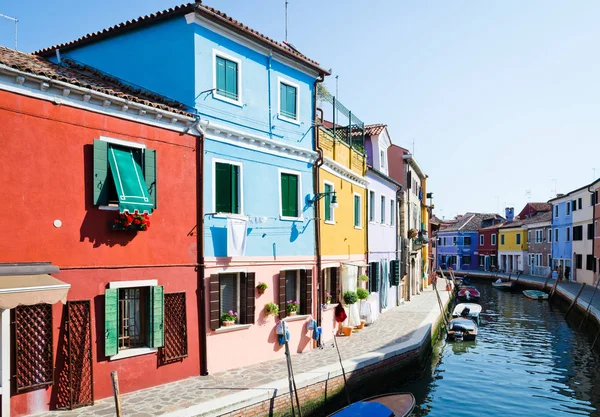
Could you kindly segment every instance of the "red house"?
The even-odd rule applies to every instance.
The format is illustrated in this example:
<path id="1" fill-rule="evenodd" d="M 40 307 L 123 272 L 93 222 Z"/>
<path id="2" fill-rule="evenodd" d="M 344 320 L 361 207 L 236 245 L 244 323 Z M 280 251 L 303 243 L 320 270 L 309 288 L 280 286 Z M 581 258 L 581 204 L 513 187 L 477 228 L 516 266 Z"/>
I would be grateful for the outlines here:
<path id="1" fill-rule="evenodd" d="M 499 235 L 498 228 L 504 224 L 504 219 L 496 214 L 492 216 L 483 220 L 483 227 L 479 229 L 478 238 L 479 240 L 478 249 L 479 269 L 487 271 L 498 269 L 498 237 Z"/>
<path id="2" fill-rule="evenodd" d="M 0 136 L 3 149 L 0 158 L 0 197 L 2 204 L 0 251 L 1 373 L 2 416 L 19 416 L 56 408 L 73 408 L 112 395 L 110 372 L 117 369 L 121 391 L 128 392 L 200 374 L 202 352 L 196 293 L 199 237 L 196 231 L 199 139 L 193 135 L 195 118 L 183 106 L 151 93 L 133 91 L 118 82 L 90 75 L 88 71 L 54 65 L 40 58 L 0 47 Z"/>

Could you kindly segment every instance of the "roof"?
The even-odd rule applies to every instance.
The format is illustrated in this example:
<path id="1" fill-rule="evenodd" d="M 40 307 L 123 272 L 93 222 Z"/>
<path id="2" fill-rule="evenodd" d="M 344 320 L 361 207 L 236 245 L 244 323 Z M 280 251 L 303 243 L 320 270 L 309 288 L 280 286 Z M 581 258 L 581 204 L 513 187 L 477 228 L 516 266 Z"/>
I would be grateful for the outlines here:
<path id="1" fill-rule="evenodd" d="M 469 232 L 476 232 L 480 229 L 482 221 L 490 216 L 494 216 L 494 214 L 484 213 L 472 213 L 468 212 L 463 216 L 454 224 L 439 231 L 442 232 L 450 232 L 454 231 Z"/>
<path id="2" fill-rule="evenodd" d="M 546 211 L 544 212 L 540 212 L 533 216 L 524 220 L 524 224 L 529 225 L 529 224 L 533 224 L 545 222 L 550 222 L 552 219 L 552 212 L 550 211 Z"/>
<path id="3" fill-rule="evenodd" d="M 482 228 L 481 228 L 478 230 L 484 231 L 497 229 L 505 224 L 505 222 L 503 222 L 493 225 Z"/>
<path id="4" fill-rule="evenodd" d="M 549 200 L 548 199 L 548 203 L 559 200 L 564 199 L 575 193 L 583 190 L 593 186 L 599 183 L 600 182 L 600 178 L 592 182 L 581 187 L 564 194 L 559 195 L 558 196 Z"/>
<path id="5" fill-rule="evenodd" d="M 536 211 L 541 212 L 551 211 L 552 209 L 552 205 L 546 202 L 535 202 L 531 203 L 528 203 L 529 205 L 533 207 Z"/>
<path id="6" fill-rule="evenodd" d="M 17 51 L 0 45 L 0 64 L 10 68 L 34 75 L 46 77 L 54 80 L 63 82 L 134 102 L 175 113 L 193 117 L 194 115 L 187 111 L 187 106 L 183 104 L 147 90 L 127 85 L 116 79 L 103 74 L 90 68 L 61 66 L 48 61 L 41 57 Z"/>
<path id="7" fill-rule="evenodd" d="M 179 5 L 168 9 L 123 22 L 99 31 L 93 32 L 74 40 L 35 51 L 34 53 L 43 56 L 53 55 L 56 49 L 67 50 L 136 29 L 151 25 L 163 20 L 196 12 L 212 21 L 224 25 L 237 32 L 254 39 L 260 43 L 276 49 L 282 53 L 304 64 L 321 73 L 329 75 L 330 72 L 320 67 L 318 62 L 310 59 L 298 51 L 288 43 L 280 43 L 266 36 L 236 20 L 224 13 L 211 7 L 203 5 L 201 1 L 197 0 L 196 2 Z"/>
<path id="8" fill-rule="evenodd" d="M 386 124 L 373 124 L 371 125 L 365 125 L 365 136 L 376 136 L 380 134 L 387 126 Z"/>

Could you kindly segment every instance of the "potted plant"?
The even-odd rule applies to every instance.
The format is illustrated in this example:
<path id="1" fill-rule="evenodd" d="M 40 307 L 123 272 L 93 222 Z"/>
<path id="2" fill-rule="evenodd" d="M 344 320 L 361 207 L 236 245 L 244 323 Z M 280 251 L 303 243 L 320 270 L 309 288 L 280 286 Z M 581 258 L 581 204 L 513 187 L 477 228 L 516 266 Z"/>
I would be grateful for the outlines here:
<path id="1" fill-rule="evenodd" d="M 353 291 L 347 291 L 343 294 L 343 298 L 344 304 L 349 305 L 355 304 L 357 302 L 358 298 L 357 293 Z"/>
<path id="2" fill-rule="evenodd" d="M 117 217 L 113 219 L 111 226 L 111 230 L 123 230 L 144 231 L 148 230 L 150 226 L 150 222 L 149 215 L 146 213 L 140 214 L 137 210 L 132 214 L 126 212 L 120 213 Z"/>
<path id="3" fill-rule="evenodd" d="M 359 276 L 359 280 L 363 282 L 367 282 L 369 281 L 369 277 L 367 275 L 363 274 Z"/>
<path id="4" fill-rule="evenodd" d="M 327 305 L 331 304 L 332 299 L 332 295 L 328 292 L 326 294 L 326 303 Z"/>
<path id="5" fill-rule="evenodd" d="M 259 294 L 263 294 L 268 287 L 266 283 L 262 282 L 259 282 L 256 287 Z"/>
<path id="6" fill-rule="evenodd" d="M 408 237 L 409 239 L 413 239 L 417 237 L 418 233 L 416 229 L 412 229 L 412 228 L 408 230 Z"/>
<path id="7" fill-rule="evenodd" d="M 279 313 L 279 306 L 273 302 L 270 302 L 266 304 L 264 308 L 264 311 L 267 316 L 270 315 L 277 316 Z"/>
<path id="8" fill-rule="evenodd" d="M 238 317 L 238 313 L 231 310 L 227 312 L 222 313 L 221 317 L 221 321 L 223 326 L 226 327 L 234 325 Z"/>
<path id="9" fill-rule="evenodd" d="M 356 292 L 357 296 L 361 303 L 361 311 L 362 309 L 362 301 L 368 298 L 369 294 L 371 294 L 367 290 L 362 288 L 358 288 Z M 363 329 L 366 322 L 366 320 L 362 319 L 361 320 L 361 324 L 356 327 L 359 329 Z"/>
<path id="10" fill-rule="evenodd" d="M 286 304 L 286 312 L 287 316 L 293 316 L 297 315 L 299 308 L 299 301 L 295 300 L 288 300 Z"/>

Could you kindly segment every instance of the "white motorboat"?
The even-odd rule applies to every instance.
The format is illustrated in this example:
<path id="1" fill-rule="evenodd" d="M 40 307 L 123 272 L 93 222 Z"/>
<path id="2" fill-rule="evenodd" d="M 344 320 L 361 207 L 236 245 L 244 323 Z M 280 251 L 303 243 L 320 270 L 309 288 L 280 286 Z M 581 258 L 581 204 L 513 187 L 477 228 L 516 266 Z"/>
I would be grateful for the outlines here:
<path id="1" fill-rule="evenodd" d="M 473 319 L 476 323 L 479 323 L 480 314 L 482 309 L 481 305 L 474 303 L 461 303 L 456 305 L 453 311 L 452 316 L 455 318 L 462 317 L 469 318 Z"/>

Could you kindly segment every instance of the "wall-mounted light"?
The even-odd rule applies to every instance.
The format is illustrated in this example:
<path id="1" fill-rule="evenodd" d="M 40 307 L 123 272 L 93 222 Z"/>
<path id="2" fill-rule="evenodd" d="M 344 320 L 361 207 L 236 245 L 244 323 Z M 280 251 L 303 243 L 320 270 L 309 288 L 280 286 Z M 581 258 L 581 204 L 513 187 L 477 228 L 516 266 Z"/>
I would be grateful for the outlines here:
<path id="1" fill-rule="evenodd" d="M 339 205 L 337 199 L 336 192 L 334 191 L 332 192 L 327 192 L 319 193 L 315 194 L 315 195 L 311 201 L 314 203 L 322 198 L 326 196 L 331 196 L 330 204 L 332 208 L 337 208 Z"/>

